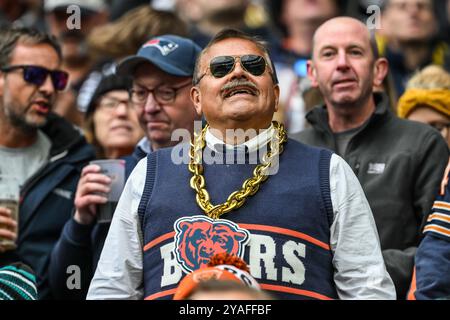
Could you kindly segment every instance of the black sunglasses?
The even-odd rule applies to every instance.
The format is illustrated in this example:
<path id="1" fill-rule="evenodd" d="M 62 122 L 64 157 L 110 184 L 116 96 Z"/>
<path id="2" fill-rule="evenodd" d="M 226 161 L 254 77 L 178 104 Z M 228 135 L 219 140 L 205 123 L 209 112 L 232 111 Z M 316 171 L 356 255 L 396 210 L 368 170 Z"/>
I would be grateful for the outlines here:
<path id="1" fill-rule="evenodd" d="M 3 72 L 10 72 L 19 69 L 23 69 L 23 77 L 26 82 L 39 86 L 41 86 L 46 80 L 48 75 L 50 74 L 51 80 L 53 85 L 56 90 L 60 91 L 65 89 L 67 85 L 69 77 L 68 73 L 60 70 L 49 70 L 43 67 L 28 65 L 15 65 L 11 66 L 8 66 L 0 69 Z"/>
<path id="2" fill-rule="evenodd" d="M 225 76 L 234 70 L 235 64 L 237 59 L 239 59 L 241 67 L 245 70 L 251 74 L 255 76 L 260 76 L 265 72 L 267 64 L 266 60 L 261 56 L 248 54 L 250 55 L 234 56 L 220 56 L 213 58 L 210 62 L 209 68 L 211 75 L 217 78 L 221 78 Z M 206 71 L 197 81 L 197 84 L 207 73 Z"/>

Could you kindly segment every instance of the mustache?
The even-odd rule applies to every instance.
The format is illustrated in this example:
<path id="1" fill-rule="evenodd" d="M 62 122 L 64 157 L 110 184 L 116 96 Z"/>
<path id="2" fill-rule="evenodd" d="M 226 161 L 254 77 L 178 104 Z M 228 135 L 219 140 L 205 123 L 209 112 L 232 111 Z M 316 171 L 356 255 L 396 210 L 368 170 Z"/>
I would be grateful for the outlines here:
<path id="1" fill-rule="evenodd" d="M 226 92 L 232 90 L 237 87 L 241 87 L 244 86 L 254 90 L 254 91 L 259 92 L 258 88 L 254 83 L 247 80 L 241 79 L 237 79 L 235 80 L 234 80 L 225 84 L 221 89 L 221 93 Z"/>

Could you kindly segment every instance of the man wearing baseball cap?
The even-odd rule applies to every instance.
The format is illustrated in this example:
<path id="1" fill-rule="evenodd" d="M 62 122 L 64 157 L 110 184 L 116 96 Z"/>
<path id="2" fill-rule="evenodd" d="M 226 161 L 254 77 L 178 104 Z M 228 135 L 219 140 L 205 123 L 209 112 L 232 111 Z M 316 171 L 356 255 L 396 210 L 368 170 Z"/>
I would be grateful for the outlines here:
<path id="1" fill-rule="evenodd" d="M 144 44 L 136 54 L 125 59 L 118 64 L 116 74 L 133 78 L 130 90 L 131 108 L 137 112 L 139 121 L 145 133 L 145 137 L 139 142 L 133 154 L 126 158 L 126 175 L 128 176 L 136 164 L 149 153 L 161 148 L 173 146 L 179 142 L 171 140 L 172 132 L 177 129 L 185 129 L 186 133 L 193 134 L 194 120 L 199 119 L 190 98 L 190 91 L 196 58 L 201 49 L 193 41 L 173 35 L 165 35 L 153 38 Z M 70 256 L 64 261 L 72 261 L 86 259 L 86 243 L 83 247 L 80 243 L 84 235 L 85 242 L 92 247 L 91 252 L 101 253 L 109 261 L 110 252 L 102 252 L 103 246 L 108 230 L 103 228 L 96 228 L 95 224 L 82 221 L 93 221 L 81 217 L 76 222 L 72 221 L 71 227 L 67 227 L 65 237 L 58 245 L 58 250 L 53 253 L 56 257 L 62 252 L 71 252 Z M 92 196 L 104 187 L 109 188 L 109 183 L 106 176 L 100 173 L 100 168 L 96 169 L 83 170 L 82 179 L 96 184 L 96 189 L 92 188 L 85 192 L 77 192 L 76 200 L 78 215 L 91 215 L 90 207 L 99 203 Z M 59 298 L 70 299 L 79 299 L 85 297 L 92 275 L 88 275 L 89 279 L 83 279 L 81 290 L 70 290 L 62 286 L 66 283 L 58 278 L 54 287 Z M 92 264 L 95 268 L 100 258 L 98 254 L 92 254 Z M 54 270 L 55 275 L 57 270 L 66 269 L 59 261 Z M 91 238 L 98 240 L 91 243 Z M 95 235 L 91 237 L 90 229 Z M 120 251 L 126 248 L 115 248 Z"/>
<path id="2" fill-rule="evenodd" d="M 202 49 L 189 39 L 173 35 L 164 35 L 151 39 L 142 45 L 137 54 L 124 59 L 117 67 L 116 72 L 120 75 L 131 76 L 133 80 L 130 96 L 131 102 L 138 114 L 139 121 L 146 135 L 138 144 L 135 151 L 127 160 L 127 176 L 138 161 L 152 151 L 162 148 L 174 146 L 180 141 L 171 141 L 172 132 L 177 129 L 185 129 L 192 134 L 194 127 L 194 121 L 200 119 L 195 110 L 190 97 L 190 91 L 196 58 Z"/>
<path id="3" fill-rule="evenodd" d="M 134 166 L 149 153 L 159 149 L 173 146 L 181 141 L 172 141 L 172 132 L 178 129 L 183 129 L 192 136 L 194 129 L 194 121 L 200 119 L 190 98 L 190 92 L 196 59 L 202 49 L 192 41 L 188 39 L 173 35 L 164 35 L 151 39 L 142 45 L 136 55 L 124 59 L 117 67 L 116 73 L 125 76 L 132 76 L 133 82 L 130 91 L 130 100 L 138 115 L 139 121 L 145 132 L 146 136 L 138 144 L 133 155 L 126 159 L 127 175 Z M 128 281 L 114 281 L 114 277 L 106 270 L 111 266 L 117 267 L 123 263 L 116 260 L 118 251 L 133 256 L 134 253 L 129 250 L 129 245 L 126 241 L 122 242 L 111 251 L 106 245 L 109 238 L 107 238 L 87 296 L 88 300 L 101 298 L 110 286 L 117 288 L 118 292 L 126 291 L 129 285 Z M 120 200 L 128 203 L 136 203 L 129 194 L 123 194 Z M 140 179 L 145 180 L 145 175 L 136 180 L 131 179 L 126 183 L 134 185 L 141 183 Z M 109 292 L 108 295 L 117 298 L 122 298 L 114 292 Z M 116 210 L 115 215 L 120 217 L 121 212 Z M 130 261 L 130 267 L 134 269 L 134 263 Z M 129 299 L 137 299 L 137 296 L 133 296 Z M 113 219 L 111 227 L 115 224 Z M 91 174 L 94 179 L 96 174 Z M 132 224 L 128 225 L 133 228 Z"/>

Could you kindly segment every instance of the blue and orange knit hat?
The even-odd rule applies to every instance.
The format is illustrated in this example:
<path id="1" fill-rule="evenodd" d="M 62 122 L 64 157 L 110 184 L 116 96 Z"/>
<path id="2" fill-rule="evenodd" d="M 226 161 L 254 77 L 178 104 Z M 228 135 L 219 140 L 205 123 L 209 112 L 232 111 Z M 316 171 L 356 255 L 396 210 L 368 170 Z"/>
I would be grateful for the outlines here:
<path id="1" fill-rule="evenodd" d="M 224 252 L 212 256 L 207 266 L 194 271 L 186 276 L 180 283 L 176 291 L 173 300 L 182 300 L 189 296 L 196 288 L 200 282 L 204 282 L 212 280 L 217 281 L 229 281 L 236 282 L 240 284 L 254 289 L 260 292 L 261 288 L 254 278 L 250 275 L 248 266 L 242 259 L 236 256 Z"/>

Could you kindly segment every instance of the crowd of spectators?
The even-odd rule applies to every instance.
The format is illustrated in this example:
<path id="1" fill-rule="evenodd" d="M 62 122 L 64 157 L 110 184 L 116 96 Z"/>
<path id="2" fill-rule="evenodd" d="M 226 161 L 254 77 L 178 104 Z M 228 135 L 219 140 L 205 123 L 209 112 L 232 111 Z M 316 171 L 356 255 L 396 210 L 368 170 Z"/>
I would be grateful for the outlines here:
<path id="1" fill-rule="evenodd" d="M 179 143 L 170 139 L 175 130 L 184 129 L 192 134 L 194 121 L 208 122 L 198 90 L 202 78 L 211 74 L 215 80 L 242 71 L 260 77 L 246 67 L 253 56 L 240 56 L 223 74 L 217 75 L 212 62 L 199 79 L 199 71 L 211 41 L 222 29 L 233 28 L 262 40 L 267 49 L 266 68 L 272 70 L 277 107 L 272 119 L 283 124 L 291 138 L 305 144 L 328 149 L 347 162 L 361 185 L 374 218 L 386 269 L 394 285 L 397 299 L 450 298 L 450 288 L 433 284 L 450 268 L 450 234 L 448 194 L 437 195 L 440 183 L 449 173 L 444 171 L 449 159 L 450 129 L 450 0 L 149 0 L 0 0 L 0 175 L 18 176 L 20 187 L 19 218 L 13 219 L 11 210 L 0 207 L 0 238 L 16 241 L 17 248 L 5 248 L 0 241 L 0 271 L 16 268 L 16 263 L 25 264 L 26 281 L 37 284 L 25 299 L 85 299 L 110 227 L 95 225 L 96 206 L 106 201 L 100 194 L 107 193 L 109 182 L 96 166 L 88 165 L 93 159 L 125 159 L 127 178 L 139 161 L 150 154 Z M 66 289 L 66 268 L 74 264 L 83 266 L 82 288 L 75 292 Z M 351 103 L 339 94 L 353 86 L 362 87 Z M 431 258 L 424 250 L 433 250 L 434 245 L 443 254 Z M 389 297 L 389 281 L 383 278 L 385 297 Z M 104 294 L 95 285 L 91 296 Z M 10 297 L 12 291 L 4 289 L 0 296 Z M 102 264 L 108 267 L 113 259 L 104 258 Z M 136 185 L 148 187 L 148 182 L 139 180 Z"/>

